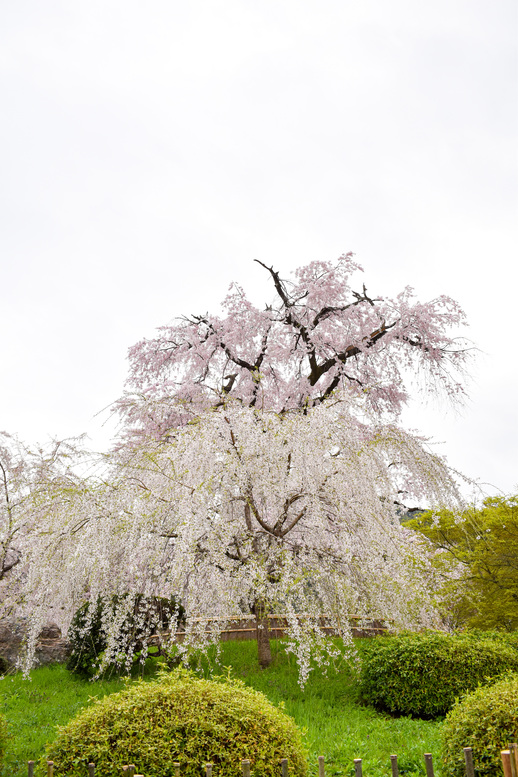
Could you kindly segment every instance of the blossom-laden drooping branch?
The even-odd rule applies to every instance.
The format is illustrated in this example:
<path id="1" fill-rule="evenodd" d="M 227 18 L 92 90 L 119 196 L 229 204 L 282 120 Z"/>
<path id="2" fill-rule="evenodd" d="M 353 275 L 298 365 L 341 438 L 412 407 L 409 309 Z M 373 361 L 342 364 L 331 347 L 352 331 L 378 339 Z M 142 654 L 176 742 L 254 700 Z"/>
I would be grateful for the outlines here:
<path id="1" fill-rule="evenodd" d="M 434 621 L 429 586 L 432 571 L 415 535 L 400 526 L 397 504 L 402 490 L 410 498 L 426 498 L 430 503 L 455 505 L 457 497 L 455 484 L 443 462 L 428 451 L 424 442 L 395 426 L 367 420 L 367 402 L 339 396 L 306 412 L 280 414 L 249 407 L 235 400 L 208 411 L 179 431 L 167 445 L 156 441 L 119 452 L 107 485 L 80 497 L 73 515 L 58 516 L 51 532 L 55 542 L 34 547 L 35 557 L 27 585 L 27 605 L 33 613 L 44 612 L 50 603 L 62 602 L 62 617 L 70 617 L 88 590 L 89 600 L 119 598 L 120 608 L 105 616 L 110 647 L 104 660 L 114 660 L 120 648 L 118 629 L 136 596 L 180 597 L 186 613 L 185 638 L 179 652 L 206 645 L 217 638 L 226 621 L 255 614 L 260 632 L 269 613 L 284 613 L 288 623 L 288 648 L 296 653 L 303 683 L 308 676 L 311 654 L 325 661 L 325 651 L 334 651 L 321 630 L 321 617 L 350 643 L 349 615 L 381 619 L 398 627 L 412 628 Z M 207 630 L 207 619 L 219 619 L 213 631 Z"/>
<path id="2" fill-rule="evenodd" d="M 80 440 L 51 441 L 46 447 L 36 446 L 30 448 L 19 441 L 16 437 L 5 432 L 0 432 L 0 618 L 8 613 L 15 600 L 14 592 L 19 591 L 27 571 L 27 552 L 37 533 L 45 533 L 47 518 L 66 504 L 72 494 L 76 497 L 82 481 L 74 469 L 81 459 Z"/>

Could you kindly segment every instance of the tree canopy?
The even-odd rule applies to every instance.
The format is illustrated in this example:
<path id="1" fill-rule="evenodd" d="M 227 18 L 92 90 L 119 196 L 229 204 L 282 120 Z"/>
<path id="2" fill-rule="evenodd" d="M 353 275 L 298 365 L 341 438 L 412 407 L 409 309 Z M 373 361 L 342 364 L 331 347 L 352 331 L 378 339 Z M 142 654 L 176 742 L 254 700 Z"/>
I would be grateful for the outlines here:
<path id="1" fill-rule="evenodd" d="M 518 496 L 486 498 L 481 507 L 471 506 L 459 515 L 449 510 L 425 513 L 406 524 L 425 535 L 436 549 L 435 565 L 443 572 L 444 582 L 442 591 L 445 609 L 451 625 L 513 630 L 518 628 Z"/>
<path id="2" fill-rule="evenodd" d="M 155 338 L 137 343 L 129 351 L 130 369 L 127 392 L 117 405 L 129 427 L 146 435 L 161 436 L 231 396 L 252 407 L 284 413 L 324 402 L 339 388 L 351 395 L 362 396 L 375 413 L 397 416 L 409 398 L 408 375 L 422 375 L 421 387 L 430 392 L 443 392 L 453 402 L 464 396 L 463 378 L 469 351 L 464 341 L 457 338 L 454 331 L 465 324 L 465 316 L 458 303 L 444 295 L 424 304 L 416 300 L 408 285 L 394 298 L 369 295 L 364 283 L 359 291 L 352 288 L 352 275 L 363 270 L 348 253 L 334 262 L 315 261 L 297 270 L 292 280 L 283 280 L 277 271 L 258 262 L 270 274 L 276 298 L 262 310 L 253 305 L 239 286 L 232 284 L 222 306 L 223 315 L 206 314 L 181 317 L 170 325 L 160 327 Z"/>

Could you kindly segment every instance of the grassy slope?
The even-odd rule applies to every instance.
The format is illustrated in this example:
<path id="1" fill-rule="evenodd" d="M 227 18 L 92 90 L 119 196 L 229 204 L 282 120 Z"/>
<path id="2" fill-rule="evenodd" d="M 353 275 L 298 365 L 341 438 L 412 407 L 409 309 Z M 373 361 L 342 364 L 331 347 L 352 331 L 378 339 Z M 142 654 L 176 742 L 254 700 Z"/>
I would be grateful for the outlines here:
<path id="1" fill-rule="evenodd" d="M 313 774 L 317 772 L 317 756 L 325 755 L 327 775 L 354 775 L 353 758 L 362 758 L 365 777 L 386 777 L 390 772 L 390 753 L 398 753 L 400 773 L 404 775 L 424 774 L 423 752 L 430 752 L 438 756 L 440 723 L 402 718 L 391 718 L 361 706 L 356 703 L 354 677 L 345 666 L 338 674 L 332 670 L 327 678 L 315 673 L 311 675 L 304 693 L 298 687 L 295 660 L 276 648 L 273 665 L 266 670 L 260 670 L 257 665 L 255 642 L 228 642 L 223 645 L 221 663 L 225 666 L 232 666 L 232 673 L 249 685 L 263 692 L 274 703 L 284 702 L 286 710 L 306 732 L 306 740 L 311 754 L 310 767 Z M 43 752 L 45 743 L 53 738 L 55 725 L 64 724 L 93 698 L 122 689 L 123 683 L 119 681 L 87 683 L 76 680 L 61 666 L 34 670 L 31 681 L 24 680 L 20 675 L 0 679 L 0 710 L 8 719 L 11 735 L 6 754 L 3 776 L 20 777 L 26 774 L 26 763 L 29 758 L 36 760 Z"/>

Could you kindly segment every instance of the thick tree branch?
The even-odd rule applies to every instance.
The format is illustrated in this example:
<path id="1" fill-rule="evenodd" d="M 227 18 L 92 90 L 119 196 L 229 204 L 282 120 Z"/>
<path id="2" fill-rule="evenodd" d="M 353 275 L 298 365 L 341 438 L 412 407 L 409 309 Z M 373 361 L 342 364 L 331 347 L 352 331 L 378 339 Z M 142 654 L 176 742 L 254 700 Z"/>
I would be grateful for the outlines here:
<path id="1" fill-rule="evenodd" d="M 286 528 L 280 532 L 280 537 L 284 537 L 292 531 L 292 530 L 302 518 L 306 513 L 306 507 L 304 507 L 302 511 L 298 514 Z"/>
<path id="2" fill-rule="evenodd" d="M 335 313 L 343 312 L 364 302 L 366 302 L 374 307 L 376 302 L 381 301 L 381 298 L 372 299 L 367 294 L 365 285 L 363 285 L 363 295 L 353 291 L 352 293 L 357 299 L 353 302 L 342 306 L 327 306 L 321 309 L 315 316 L 312 323 L 312 328 L 315 328 L 320 322 Z"/>
<path id="3" fill-rule="evenodd" d="M 291 496 L 286 499 L 283 506 L 280 516 L 274 527 L 275 533 L 280 532 L 288 517 L 289 508 L 305 495 L 300 493 Z M 278 535 L 282 537 L 282 534 Z"/>

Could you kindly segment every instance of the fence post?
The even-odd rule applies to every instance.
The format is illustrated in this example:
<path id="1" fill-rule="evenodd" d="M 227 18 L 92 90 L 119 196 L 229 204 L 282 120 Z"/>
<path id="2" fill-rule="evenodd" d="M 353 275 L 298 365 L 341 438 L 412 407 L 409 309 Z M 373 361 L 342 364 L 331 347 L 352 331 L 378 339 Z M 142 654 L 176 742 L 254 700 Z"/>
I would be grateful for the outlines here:
<path id="1" fill-rule="evenodd" d="M 28 761 L 28 777 L 33 777 L 34 775 L 34 766 L 35 762 L 33 761 Z"/>
<path id="2" fill-rule="evenodd" d="M 434 777 L 433 761 L 432 754 L 429 753 L 425 753 L 424 756 L 427 777 Z"/>
<path id="3" fill-rule="evenodd" d="M 135 765 L 131 764 L 128 766 L 127 772 L 128 770 L 128 777 L 135 777 L 135 769 L 136 769 Z"/>
<path id="4" fill-rule="evenodd" d="M 54 771 L 54 765 L 53 761 L 47 761 L 47 777 L 53 777 Z"/>
<path id="5" fill-rule="evenodd" d="M 205 764 L 205 777 L 212 777 L 212 762 L 211 764 L 210 762 Z"/>
<path id="6" fill-rule="evenodd" d="M 502 764 L 504 773 L 504 777 L 512 777 L 511 764 L 511 755 L 509 750 L 502 750 L 501 753 Z"/>
<path id="7" fill-rule="evenodd" d="M 325 777 L 325 760 L 324 756 L 319 756 L 318 759 L 318 769 L 319 777 Z"/>
<path id="8" fill-rule="evenodd" d="M 362 777 L 362 759 L 354 759 L 354 763 L 355 777 Z"/>
<path id="9" fill-rule="evenodd" d="M 280 760 L 281 769 L 281 773 L 282 777 L 288 777 L 288 758 L 284 758 Z"/>
<path id="10" fill-rule="evenodd" d="M 511 765 L 512 777 L 518 777 L 518 744 L 514 743 L 510 743 L 508 746 L 510 753 L 510 759 Z"/>
<path id="11" fill-rule="evenodd" d="M 391 756 L 390 754 L 391 766 L 391 771 L 392 777 L 399 777 L 398 765 L 397 760 L 397 756 L 396 754 L 392 754 Z"/>
<path id="12" fill-rule="evenodd" d="M 95 777 L 95 764 L 93 763 L 89 763 L 88 766 L 88 777 Z"/>
<path id="13" fill-rule="evenodd" d="M 243 777 L 250 777 L 250 760 L 248 759 L 243 759 L 241 762 L 242 773 Z"/>
<path id="14" fill-rule="evenodd" d="M 474 770 L 473 761 L 472 748 L 470 747 L 463 748 L 465 761 L 465 769 L 466 777 L 474 777 Z"/>
<path id="15" fill-rule="evenodd" d="M 175 771 L 175 777 L 180 777 L 180 762 L 173 762 L 173 766 Z"/>

